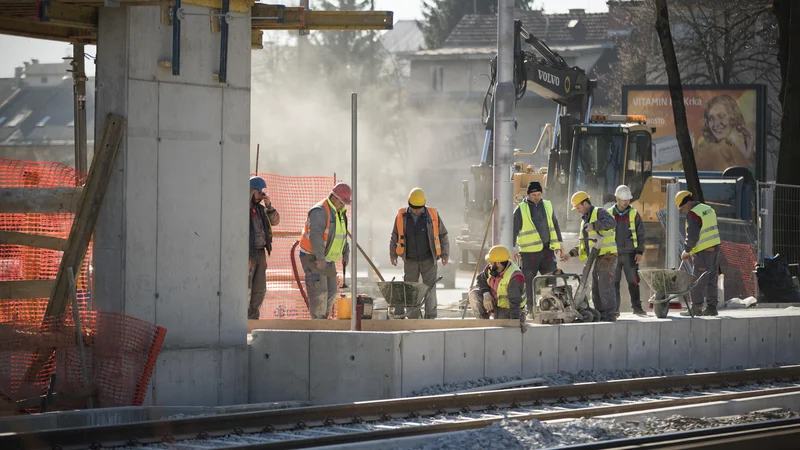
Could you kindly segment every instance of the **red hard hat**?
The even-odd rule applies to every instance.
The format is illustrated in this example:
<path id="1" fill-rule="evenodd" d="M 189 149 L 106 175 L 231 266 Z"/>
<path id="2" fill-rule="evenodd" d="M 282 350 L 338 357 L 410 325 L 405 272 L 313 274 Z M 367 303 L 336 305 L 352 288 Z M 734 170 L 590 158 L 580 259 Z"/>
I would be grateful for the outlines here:
<path id="1" fill-rule="evenodd" d="M 349 185 L 345 183 L 341 182 L 335 185 L 332 190 L 332 194 L 338 198 L 346 205 L 351 205 L 351 189 Z"/>

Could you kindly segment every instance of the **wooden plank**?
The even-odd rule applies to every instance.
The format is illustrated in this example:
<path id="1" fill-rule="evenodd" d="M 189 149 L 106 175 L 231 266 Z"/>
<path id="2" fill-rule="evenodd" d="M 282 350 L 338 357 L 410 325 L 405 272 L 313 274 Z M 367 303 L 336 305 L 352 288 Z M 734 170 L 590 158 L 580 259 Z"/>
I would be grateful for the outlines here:
<path id="1" fill-rule="evenodd" d="M 66 392 L 53 393 L 48 401 L 48 405 L 51 406 L 71 400 L 89 398 L 93 396 L 97 393 L 97 387 L 92 387 L 88 388 L 79 388 L 71 389 Z M 41 406 L 45 396 L 31 398 L 17 401 L 13 403 L 0 403 L 0 414 L 13 414 L 19 411 L 30 408 L 37 408 Z"/>
<path id="2" fill-rule="evenodd" d="M 110 113 L 106 117 L 102 137 L 95 149 L 95 153 L 81 200 L 71 229 L 67 247 L 62 258 L 56 278 L 55 283 L 45 314 L 45 318 L 63 316 L 69 301 L 69 284 L 67 278 L 67 268 L 73 268 L 76 273 L 80 272 L 98 217 L 109 181 L 113 172 L 119 147 L 126 125 L 126 119 Z M 40 352 L 35 360 L 31 363 L 26 374 L 26 380 L 34 380 L 52 353 L 48 352 Z"/>
<path id="3" fill-rule="evenodd" d="M 83 189 L 79 187 L 61 187 L 57 188 L 0 188 L 0 213 L 75 213 L 78 208 Z"/>
<path id="4" fill-rule="evenodd" d="M 0 18 L 0 34 L 5 34 L 23 37 L 68 42 L 81 42 L 89 44 L 96 44 L 96 31 L 50 24 L 35 22 L 35 18 L 27 20 Z"/>
<path id="5" fill-rule="evenodd" d="M 67 271 L 68 282 L 72 306 L 73 320 L 75 327 L 75 339 L 78 345 L 81 364 L 83 383 L 85 388 L 90 388 L 90 383 L 89 372 L 86 353 L 81 326 L 80 314 L 77 296 L 77 290 L 75 282 L 74 273 L 70 266 Z M 87 402 L 89 409 L 93 409 L 93 399 L 90 397 Z"/>
<path id="6" fill-rule="evenodd" d="M 0 244 L 20 245 L 25 246 L 48 249 L 62 251 L 66 250 L 67 246 L 67 240 L 62 238 L 17 232 L 5 231 L 0 231 Z"/>
<path id="7" fill-rule="evenodd" d="M 437 319 L 433 320 L 417 319 L 405 319 L 403 320 L 362 320 L 362 331 L 403 331 L 456 329 L 490 327 L 519 327 L 519 319 L 492 320 L 474 319 Z M 248 332 L 258 329 L 277 330 L 294 330 L 317 331 L 323 330 L 344 331 L 350 331 L 350 322 L 346 320 L 297 320 L 272 319 L 268 320 L 248 320 Z"/>
<path id="8" fill-rule="evenodd" d="M 55 284 L 55 280 L 49 279 L 47 280 L 34 280 L 12 281 L 0 281 L 0 299 L 26 299 L 49 298 Z"/>

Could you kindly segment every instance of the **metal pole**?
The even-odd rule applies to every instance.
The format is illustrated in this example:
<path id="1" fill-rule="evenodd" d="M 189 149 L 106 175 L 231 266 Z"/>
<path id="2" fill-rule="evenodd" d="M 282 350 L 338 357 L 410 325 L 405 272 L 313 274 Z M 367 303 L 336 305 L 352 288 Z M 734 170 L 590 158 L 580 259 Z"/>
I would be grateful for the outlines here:
<path id="1" fill-rule="evenodd" d="M 667 210 L 666 233 L 666 246 L 665 269 L 674 269 L 678 267 L 679 263 L 679 255 L 678 251 L 680 243 L 675 240 L 680 237 L 679 226 L 680 215 L 678 210 L 675 206 L 673 200 L 678 191 L 679 186 L 677 182 L 667 184 L 666 199 L 665 205 Z"/>
<path id="2" fill-rule="evenodd" d="M 73 48 L 72 68 L 74 87 L 74 130 L 75 152 L 75 167 L 76 171 L 82 174 L 88 174 L 87 136 L 86 125 L 86 88 L 85 63 L 84 44 L 74 43 Z"/>
<path id="3" fill-rule="evenodd" d="M 513 186 L 511 177 L 513 160 L 513 150 L 515 146 L 514 129 L 516 94 L 513 81 L 514 73 L 514 0 L 498 0 L 498 42 L 497 83 L 494 94 L 495 100 L 493 170 L 494 198 L 499 202 L 493 224 L 493 245 L 502 245 L 513 248 Z"/>
<path id="4" fill-rule="evenodd" d="M 762 188 L 764 194 L 761 206 L 762 222 L 763 244 L 761 250 L 761 261 L 762 263 L 765 256 L 770 257 L 774 256 L 773 249 L 773 227 L 774 201 L 775 185 L 766 185 Z"/>
<path id="5" fill-rule="evenodd" d="M 352 179 L 351 183 L 352 201 L 351 207 L 352 239 L 350 267 L 351 267 L 351 331 L 357 331 L 357 265 L 358 255 L 354 248 L 357 246 L 357 92 L 351 93 L 351 167 Z"/>

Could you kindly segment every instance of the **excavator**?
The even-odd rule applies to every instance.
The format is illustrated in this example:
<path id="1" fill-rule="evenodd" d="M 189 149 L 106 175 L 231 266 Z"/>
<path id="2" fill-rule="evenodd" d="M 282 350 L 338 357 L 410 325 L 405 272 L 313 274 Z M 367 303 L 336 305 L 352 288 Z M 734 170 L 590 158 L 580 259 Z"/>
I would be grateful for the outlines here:
<path id="1" fill-rule="evenodd" d="M 527 89 L 556 103 L 555 126 L 546 125 L 534 150 L 530 154 L 515 150 L 515 158 L 535 155 L 543 144 L 550 145 L 547 168 L 538 168 L 521 162 L 515 162 L 512 171 L 516 205 L 525 199 L 528 181 L 539 181 L 545 188 L 544 196 L 553 202 L 562 231 L 576 231 L 578 218 L 571 210 L 569 199 L 572 193 L 581 190 L 589 193 L 593 204 L 609 208 L 615 201 L 614 192 L 618 185 L 627 184 L 633 193 L 632 205 L 641 215 L 646 226 L 647 236 L 645 265 L 656 265 L 664 256 L 662 229 L 656 213 L 665 207 L 666 183 L 677 180 L 684 190 L 686 185 L 682 172 L 653 173 L 652 134 L 656 129 L 648 126 L 646 117 L 639 115 L 591 115 L 593 92 L 597 85 L 581 68 L 571 66 L 544 42 L 524 29 L 520 20 L 515 20 L 514 65 L 514 83 L 517 101 L 523 97 Z M 462 254 L 461 266 L 471 266 L 472 261 L 479 261 L 484 227 L 493 203 L 493 186 L 492 181 L 494 102 L 497 57 L 491 61 L 491 81 L 484 98 L 482 120 L 486 130 L 480 164 L 472 166 L 474 198 L 470 199 L 470 188 L 468 180 L 463 181 L 465 227 L 455 241 Z M 748 188 L 754 180 L 747 169 L 732 168 L 725 172 L 701 172 L 700 176 L 707 202 L 713 205 L 721 217 L 749 219 L 752 208 Z"/>

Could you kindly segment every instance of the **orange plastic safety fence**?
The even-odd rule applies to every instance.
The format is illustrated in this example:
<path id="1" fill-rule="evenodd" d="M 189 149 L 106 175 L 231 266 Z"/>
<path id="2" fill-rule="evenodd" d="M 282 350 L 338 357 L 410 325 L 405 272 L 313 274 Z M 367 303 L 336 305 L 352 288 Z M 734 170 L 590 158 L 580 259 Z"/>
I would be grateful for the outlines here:
<path id="1" fill-rule="evenodd" d="M 290 258 L 292 245 L 299 240 L 307 218 L 308 211 L 316 204 L 327 197 L 336 182 L 335 177 L 314 176 L 286 176 L 258 173 L 266 181 L 268 193 L 273 206 L 280 213 L 280 223 L 273 227 L 273 248 L 267 264 L 267 289 L 265 299 L 260 310 L 260 319 L 310 319 L 310 314 L 298 287 Z M 297 249 L 293 256 L 301 284 L 306 291 L 304 274 L 299 258 Z M 342 283 L 342 264 L 337 262 L 338 284 Z M 337 314 L 334 305 L 333 318 Z"/>
<path id="2" fill-rule="evenodd" d="M 755 295 L 755 282 L 752 272 L 755 268 L 757 260 L 757 256 L 750 244 L 741 244 L 723 240 L 721 246 L 721 271 L 724 275 L 724 289 L 726 300 L 735 297 L 743 298 Z"/>

